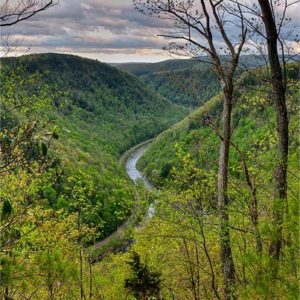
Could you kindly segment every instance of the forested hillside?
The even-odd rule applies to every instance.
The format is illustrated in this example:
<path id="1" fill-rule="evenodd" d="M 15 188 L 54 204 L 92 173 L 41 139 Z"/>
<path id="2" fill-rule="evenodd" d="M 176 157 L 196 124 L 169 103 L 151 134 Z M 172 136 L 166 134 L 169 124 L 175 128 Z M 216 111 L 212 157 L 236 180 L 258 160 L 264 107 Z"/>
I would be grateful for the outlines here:
<path id="1" fill-rule="evenodd" d="M 46 54 L 25 56 L 12 59 L 8 58 L 2 60 L 2 66 L 10 65 L 14 69 L 19 63 L 27 74 L 40 73 L 52 91 L 56 90 L 67 96 L 62 99 L 58 98 L 53 101 L 60 115 L 74 118 L 75 123 L 83 121 L 92 126 L 97 126 L 97 132 L 102 146 L 117 156 L 134 144 L 154 136 L 160 131 L 181 118 L 187 112 L 183 107 L 174 105 L 148 87 L 135 77 L 120 71 L 108 65 L 93 60 L 85 59 L 70 55 Z M 96 131 L 90 130 L 91 134 Z"/>
<path id="2" fill-rule="evenodd" d="M 172 104 L 147 87 L 137 79 L 110 66 L 95 61 L 68 55 L 44 54 L 11 59 L 5 59 L 2 63 L 2 71 L 4 76 L 19 69 L 29 78 L 33 74 L 41 74 L 41 84 L 48 86 L 49 92 L 55 94 L 51 104 L 55 107 L 50 111 L 44 111 L 45 120 L 55 123 L 60 138 L 53 145 L 53 157 L 69 170 L 69 175 L 72 175 L 73 170 L 85 168 L 85 172 L 96 179 L 95 184 L 102 187 L 97 201 L 103 202 L 105 210 L 101 212 L 102 217 L 98 218 L 98 223 L 104 222 L 103 228 L 104 236 L 112 231 L 124 218 L 130 212 L 132 205 L 132 195 L 123 171 L 117 164 L 117 160 L 120 154 L 131 146 L 155 135 L 183 116 L 185 112 L 184 108 Z M 20 93 L 24 93 L 25 86 L 20 85 Z M 50 189 L 49 193 L 57 193 L 58 191 Z M 16 74 L 15 78 L 10 78 L 17 80 L 20 75 Z M 52 194 L 51 198 L 57 198 L 56 202 L 60 200 Z M 4 99 L 2 100 L 5 106 L 5 89 L 4 92 Z M 14 82 L 15 88 L 20 83 Z M 62 204 L 50 203 L 54 206 Z M 117 210 L 120 216 L 116 218 Z"/>
<path id="3" fill-rule="evenodd" d="M 70 55 L 45 54 L 1 59 L 1 129 L 0 138 L 1 160 L 0 170 L 2 175 L 0 195 L 1 203 L 1 285 L 4 295 L 19 299 L 38 286 L 37 299 L 43 299 L 48 291 L 55 294 L 50 282 L 60 280 L 70 282 L 67 286 L 59 289 L 57 296 L 63 299 L 76 284 L 76 280 L 82 277 L 83 265 L 92 264 L 90 246 L 97 240 L 101 240 L 112 232 L 129 217 L 134 207 L 136 193 L 132 183 L 118 161 L 121 153 L 136 144 L 152 137 L 183 117 L 188 110 L 172 103 L 155 92 L 135 77 L 103 63 Z M 51 272 L 36 278 L 33 274 L 44 273 L 47 267 Z M 28 280 L 29 273 L 33 280 Z"/>
<path id="4" fill-rule="evenodd" d="M 216 75 L 210 70 L 209 65 L 196 60 L 168 60 L 162 62 L 154 63 L 117 64 L 116 68 L 123 70 L 136 75 L 149 86 L 166 98 L 175 103 L 183 105 L 192 109 L 199 106 L 216 94 L 219 88 L 219 84 Z"/>
<path id="5" fill-rule="evenodd" d="M 152 180 L 158 184 L 165 184 L 172 168 L 177 166 L 178 161 L 177 154 L 179 148 L 182 153 L 187 153 L 197 160 L 197 165 L 207 169 L 217 169 L 218 145 L 218 133 L 216 130 L 220 123 L 220 116 L 222 109 L 222 96 L 219 94 L 214 97 L 179 123 L 173 126 L 161 134 L 151 146 L 148 152 L 143 156 L 139 162 L 139 166 Z M 240 151 L 247 153 L 253 152 L 251 147 L 260 147 L 258 144 L 268 140 L 268 134 L 270 134 L 270 128 L 274 125 L 275 117 L 271 102 L 268 98 L 268 88 L 262 84 L 257 74 L 265 72 L 263 68 L 258 68 L 250 74 L 246 73 L 242 75 L 239 81 L 238 99 L 236 103 L 233 118 L 234 127 L 233 136 L 233 144 L 238 147 Z M 297 116 L 297 84 L 299 69 L 299 64 L 290 64 L 288 70 L 288 75 L 291 81 L 291 86 L 289 102 L 290 114 L 293 151 L 293 155 L 297 153 L 297 147 L 298 143 L 296 131 L 292 129 L 296 128 Z M 238 153 L 232 153 L 232 158 L 233 162 L 238 160 Z M 262 149 L 270 150 L 270 146 L 261 145 Z M 257 152 L 252 159 L 258 159 Z"/>
<path id="6" fill-rule="evenodd" d="M 137 76 L 149 86 L 172 102 L 186 106 L 192 109 L 200 107 L 204 103 L 217 94 L 220 89 L 219 81 L 216 75 L 213 71 L 210 64 L 204 63 L 209 61 L 209 59 L 206 55 L 198 59 L 194 58 L 194 59 L 169 60 L 156 63 L 135 63 L 113 64 L 119 69 L 133 74 Z M 264 65 L 264 58 L 258 55 L 247 55 L 240 58 L 240 68 L 239 73 L 246 69 L 251 69 L 257 66 Z M 228 58 L 224 55 L 222 60 L 226 61 Z"/>

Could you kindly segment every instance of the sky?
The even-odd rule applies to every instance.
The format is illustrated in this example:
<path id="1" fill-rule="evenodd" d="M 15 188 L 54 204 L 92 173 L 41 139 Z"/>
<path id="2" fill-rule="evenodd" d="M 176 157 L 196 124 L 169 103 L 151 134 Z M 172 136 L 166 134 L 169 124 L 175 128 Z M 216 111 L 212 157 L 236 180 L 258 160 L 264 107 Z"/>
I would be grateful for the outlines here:
<path id="1" fill-rule="evenodd" d="M 52 52 L 69 53 L 96 59 L 105 62 L 122 62 L 135 61 L 148 62 L 159 61 L 171 58 L 170 54 L 161 49 L 166 43 L 163 38 L 156 36 L 164 30 L 164 22 L 155 18 L 147 17 L 135 10 L 131 0 L 59 0 L 58 5 L 36 15 L 28 20 L 2 30 L 2 36 L 9 36 L 9 40 L 14 42 L 20 44 L 19 51 L 28 53 L 47 52 Z"/>
<path id="2" fill-rule="evenodd" d="M 164 38 L 158 36 L 158 34 L 166 33 L 169 26 L 168 21 L 145 16 L 133 8 L 132 0 L 57 0 L 60 2 L 55 6 L 25 21 L 9 27 L 5 27 L 2 31 L 2 41 L 8 38 L 11 43 L 17 43 L 19 54 L 30 53 L 48 52 L 69 53 L 99 60 L 105 62 L 154 62 L 174 58 L 171 54 L 161 49 L 168 44 Z M 299 18 L 299 12 L 296 8 L 292 12 L 294 20 Z"/>

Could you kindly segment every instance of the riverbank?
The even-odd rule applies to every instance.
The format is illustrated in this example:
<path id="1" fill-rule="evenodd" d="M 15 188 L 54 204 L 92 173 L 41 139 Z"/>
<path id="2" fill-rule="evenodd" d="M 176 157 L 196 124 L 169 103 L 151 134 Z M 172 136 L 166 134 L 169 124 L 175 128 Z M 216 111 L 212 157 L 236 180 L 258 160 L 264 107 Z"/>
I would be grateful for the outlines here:
<path id="1" fill-rule="evenodd" d="M 138 192 L 136 192 L 135 207 L 131 216 L 110 235 L 101 241 L 95 243 L 93 247 L 90 248 L 91 252 L 91 261 L 95 263 L 99 261 L 109 253 L 115 251 L 125 251 L 130 244 L 132 242 L 130 238 L 130 234 L 132 227 L 136 221 L 136 216 L 138 208 Z M 150 139 L 139 144 L 133 147 L 127 151 L 120 157 L 119 162 L 125 170 L 127 175 L 135 184 L 142 183 L 147 191 L 151 191 L 154 187 L 152 185 L 138 170 L 136 166 L 138 161 L 143 155 L 146 151 L 151 143 L 155 139 Z M 147 211 L 146 215 L 153 216 L 154 210 L 151 204 Z"/>
<path id="2" fill-rule="evenodd" d="M 151 138 L 153 139 L 149 139 L 134 146 L 122 154 L 119 159 L 118 162 L 121 166 L 125 167 L 125 165 L 128 160 L 130 156 L 133 152 L 138 151 L 136 150 L 147 145 L 154 141 L 155 138 Z"/>

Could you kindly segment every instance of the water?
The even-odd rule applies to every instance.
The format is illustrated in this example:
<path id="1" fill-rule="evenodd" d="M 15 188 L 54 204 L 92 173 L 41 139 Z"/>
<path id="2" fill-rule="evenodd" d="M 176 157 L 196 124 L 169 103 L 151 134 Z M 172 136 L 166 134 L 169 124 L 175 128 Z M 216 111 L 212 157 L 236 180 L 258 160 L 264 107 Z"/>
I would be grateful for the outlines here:
<path id="1" fill-rule="evenodd" d="M 131 179 L 137 184 L 138 182 L 142 182 L 146 188 L 146 189 L 151 190 L 149 191 L 154 190 L 154 187 L 145 176 L 143 176 L 139 170 L 137 168 L 137 164 L 138 160 L 142 157 L 148 148 L 150 144 L 151 143 L 147 143 L 138 148 L 132 153 L 131 154 L 127 160 L 125 166 L 126 172 Z M 148 215 L 149 217 L 153 217 L 154 213 L 154 208 L 153 204 L 151 204 L 148 209 Z"/>
<path id="2" fill-rule="evenodd" d="M 136 183 L 140 181 L 142 181 L 146 188 L 150 190 L 154 190 L 154 187 L 148 180 L 145 176 L 143 176 L 137 168 L 137 164 L 138 160 L 142 157 L 148 148 L 150 144 L 151 143 L 149 143 L 138 148 L 130 155 L 125 165 L 126 171 L 126 172 L 131 179 Z"/>

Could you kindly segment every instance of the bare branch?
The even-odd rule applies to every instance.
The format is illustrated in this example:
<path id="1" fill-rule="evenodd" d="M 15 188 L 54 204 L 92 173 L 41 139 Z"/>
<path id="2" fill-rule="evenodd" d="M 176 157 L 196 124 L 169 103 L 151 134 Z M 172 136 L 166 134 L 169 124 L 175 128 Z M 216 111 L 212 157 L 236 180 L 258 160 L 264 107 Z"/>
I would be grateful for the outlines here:
<path id="1" fill-rule="evenodd" d="M 32 17 L 36 14 L 45 10 L 57 4 L 57 3 L 52 0 L 45 1 L 31 0 L 19 0 L 16 4 L 9 0 L 6 0 L 0 7 L 0 27 L 11 26 L 28 19 Z"/>

